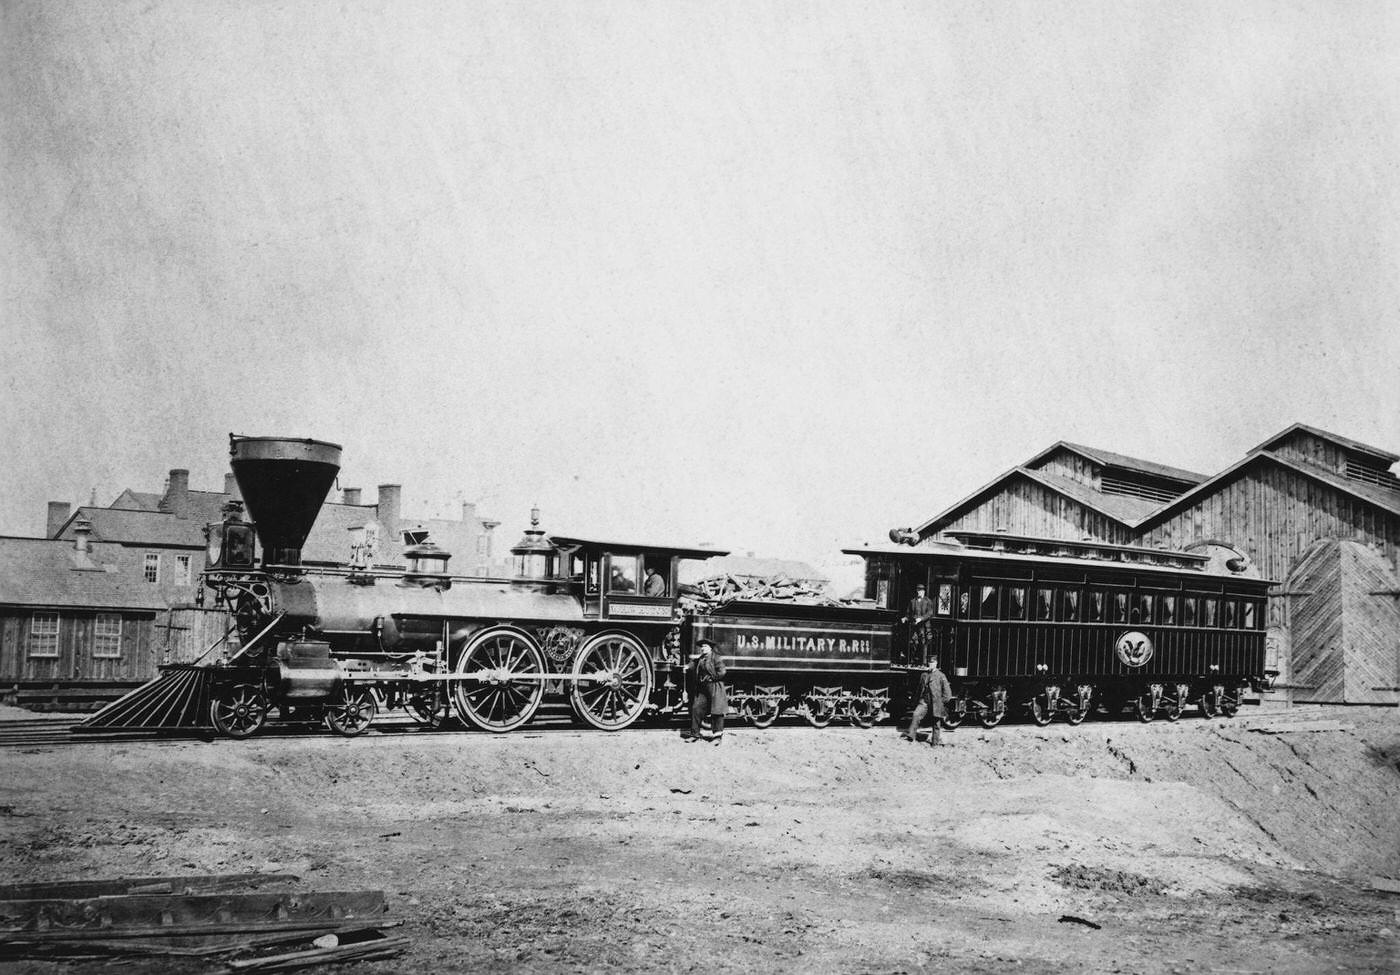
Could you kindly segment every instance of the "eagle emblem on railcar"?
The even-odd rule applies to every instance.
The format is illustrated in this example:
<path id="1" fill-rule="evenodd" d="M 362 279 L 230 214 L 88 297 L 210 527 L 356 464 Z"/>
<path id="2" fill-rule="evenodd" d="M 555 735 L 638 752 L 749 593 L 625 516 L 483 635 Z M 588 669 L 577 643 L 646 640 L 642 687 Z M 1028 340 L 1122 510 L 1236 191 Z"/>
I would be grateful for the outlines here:
<path id="1" fill-rule="evenodd" d="M 1153 643 L 1147 635 L 1139 631 L 1129 631 L 1118 638 L 1115 647 L 1119 659 L 1126 665 L 1130 667 L 1140 667 L 1144 665 L 1152 658 L 1154 651 Z"/>

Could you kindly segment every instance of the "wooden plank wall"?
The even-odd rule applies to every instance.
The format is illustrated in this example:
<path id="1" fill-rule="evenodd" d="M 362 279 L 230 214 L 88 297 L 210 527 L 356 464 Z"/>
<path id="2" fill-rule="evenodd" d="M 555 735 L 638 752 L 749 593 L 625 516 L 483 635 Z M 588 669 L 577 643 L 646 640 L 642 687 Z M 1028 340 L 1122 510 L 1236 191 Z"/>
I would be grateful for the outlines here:
<path id="1" fill-rule="evenodd" d="M 1345 451 L 1339 445 L 1301 430 L 1296 430 L 1289 437 L 1272 448 L 1272 452 L 1287 459 L 1311 463 L 1339 473 L 1344 473 L 1346 462 Z"/>
<path id="2" fill-rule="evenodd" d="M 1400 598 L 1379 593 L 1400 591 L 1400 579 L 1390 565 L 1370 548 L 1351 542 L 1339 544 L 1344 652 L 1344 702 L 1349 703 L 1396 704 L 1400 699 L 1400 647 Z"/>
<path id="3" fill-rule="evenodd" d="M 1022 478 L 1013 482 L 1004 490 L 971 509 L 942 529 L 946 531 L 958 530 L 993 531 L 1003 528 L 1012 534 L 1021 534 L 1039 537 L 1079 540 L 1087 535 L 1099 541 L 1123 544 L 1130 542 L 1128 529 L 1112 519 L 1089 510 L 1077 503 L 1034 482 Z"/>
<path id="4" fill-rule="evenodd" d="M 154 612 L 122 614 L 121 656 L 117 658 L 94 658 L 93 653 L 93 633 L 96 613 L 66 610 L 60 611 L 58 657 L 31 657 L 28 652 L 28 643 L 33 614 L 29 609 L 7 609 L 0 612 L 0 680 L 13 681 L 46 680 L 63 681 L 86 680 L 141 680 L 156 675 Z"/>
<path id="5" fill-rule="evenodd" d="M 1309 548 L 1288 580 L 1288 589 L 1301 595 L 1292 597 L 1290 636 L 1292 700 L 1296 702 L 1338 702 L 1345 699 L 1345 660 L 1341 589 L 1341 562 L 1338 543 L 1331 541 L 1320 541 Z"/>
<path id="6" fill-rule="evenodd" d="M 1091 486 L 1101 490 L 1101 470 L 1100 466 L 1076 453 L 1060 448 L 1033 468 L 1064 476 Z"/>
<path id="7" fill-rule="evenodd" d="M 232 622 L 231 615 L 222 610 L 186 606 L 173 608 L 160 616 L 156 628 L 158 638 L 157 657 L 161 663 L 192 663 L 201 658 L 207 650 L 223 636 Z M 239 645 L 236 634 L 221 646 L 233 649 Z M 216 650 L 211 658 L 216 657 L 220 651 Z"/>

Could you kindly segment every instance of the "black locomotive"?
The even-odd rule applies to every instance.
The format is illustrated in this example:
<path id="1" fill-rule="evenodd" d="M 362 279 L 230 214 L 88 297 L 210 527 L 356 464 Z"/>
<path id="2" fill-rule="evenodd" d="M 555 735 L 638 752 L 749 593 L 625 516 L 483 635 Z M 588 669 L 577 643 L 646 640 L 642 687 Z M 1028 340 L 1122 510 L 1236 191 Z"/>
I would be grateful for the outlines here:
<path id="1" fill-rule="evenodd" d="M 752 599 L 707 603 L 682 594 L 680 563 L 727 554 L 715 549 L 652 545 L 548 534 L 533 524 L 517 552 L 515 576 L 506 580 L 464 579 L 448 573 L 448 555 L 423 536 L 407 533 L 406 570 L 389 572 L 352 561 L 334 568 L 303 566 L 300 551 L 339 469 L 340 446 L 310 439 L 230 437 L 231 462 L 251 522 L 235 507 L 209 529 L 204 585 L 235 619 L 236 647 L 213 664 L 167 668 L 160 679 L 94 716 L 90 728 L 206 724 L 231 737 L 258 732 L 271 714 L 319 720 L 345 736 L 364 732 L 383 708 L 402 708 L 425 724 L 436 725 L 453 713 L 471 727 L 502 733 L 528 724 L 546 700 L 565 701 L 578 722 L 615 731 L 648 717 L 664 717 L 686 708 L 685 666 L 698 639 L 712 640 L 728 666 L 730 709 L 761 728 L 790 712 L 819 727 L 839 719 L 865 727 L 905 708 L 913 675 L 937 652 L 957 694 L 947 723 L 972 716 L 988 727 L 1022 706 L 1041 724 L 1060 714 L 1076 724 L 1098 706 L 1135 708 L 1141 720 L 1176 719 L 1192 700 L 1207 714 L 1234 712 L 1245 689 L 1264 680 L 1263 602 L 1267 585 L 1241 564 L 1201 554 L 964 533 L 950 540 L 851 549 L 867 561 L 867 598 L 849 605 L 805 605 Z M 904 610 L 918 582 L 927 585 L 935 611 L 914 630 Z M 652 571 L 658 580 L 648 589 L 639 582 Z"/>

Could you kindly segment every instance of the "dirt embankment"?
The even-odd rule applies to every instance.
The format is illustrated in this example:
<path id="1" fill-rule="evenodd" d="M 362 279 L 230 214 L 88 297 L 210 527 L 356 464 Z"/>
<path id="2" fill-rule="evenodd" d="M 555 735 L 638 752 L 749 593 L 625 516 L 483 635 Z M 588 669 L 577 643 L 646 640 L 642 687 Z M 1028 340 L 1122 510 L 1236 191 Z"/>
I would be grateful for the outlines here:
<path id="1" fill-rule="evenodd" d="M 99 744 L 8 752 L 0 809 L 0 859 L 16 879 L 274 869 L 295 871 L 311 887 L 384 887 L 416 940 L 411 955 L 381 971 L 539 970 L 1084 971 L 1391 971 L 1396 959 L 1397 899 L 1374 893 L 1360 882 L 1374 874 L 1400 876 L 1400 717 L 1394 710 L 1347 710 L 1339 715 L 1350 729 L 1268 736 L 1225 722 L 959 729 L 938 751 L 900 741 L 893 729 L 738 729 L 720 746 L 682 743 L 673 732 L 373 735 L 352 742 L 322 737 L 233 743 Z"/>

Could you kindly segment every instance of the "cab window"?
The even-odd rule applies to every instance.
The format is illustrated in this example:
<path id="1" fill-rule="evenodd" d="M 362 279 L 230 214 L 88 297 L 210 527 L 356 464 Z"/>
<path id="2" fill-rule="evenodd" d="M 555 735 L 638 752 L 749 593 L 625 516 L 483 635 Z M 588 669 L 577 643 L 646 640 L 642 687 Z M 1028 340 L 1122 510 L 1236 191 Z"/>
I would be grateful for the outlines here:
<path id="1" fill-rule="evenodd" d="M 610 564 L 608 580 L 608 593 L 633 593 L 637 591 L 638 571 L 638 561 L 637 557 L 614 556 L 610 556 Z"/>

